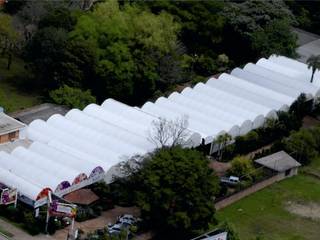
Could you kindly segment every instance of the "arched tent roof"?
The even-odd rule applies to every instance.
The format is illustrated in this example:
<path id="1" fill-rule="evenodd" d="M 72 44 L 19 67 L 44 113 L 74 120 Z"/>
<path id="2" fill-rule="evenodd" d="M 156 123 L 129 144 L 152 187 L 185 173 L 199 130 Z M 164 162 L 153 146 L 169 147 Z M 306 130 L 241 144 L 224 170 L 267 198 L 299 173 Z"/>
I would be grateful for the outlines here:
<path id="1" fill-rule="evenodd" d="M 47 120 L 47 124 L 55 128 L 59 129 L 68 133 L 81 139 L 90 139 L 90 143 L 91 142 L 97 145 L 105 148 L 111 151 L 116 154 L 121 153 L 124 155 L 131 154 L 141 154 L 146 153 L 144 149 L 128 144 L 123 140 L 119 140 L 117 139 L 101 133 L 102 132 L 85 127 L 64 117 L 59 114 L 55 114 Z"/>
<path id="2" fill-rule="evenodd" d="M 280 83 L 256 74 L 255 73 L 249 72 L 239 68 L 236 68 L 232 70 L 231 75 L 241 78 L 246 81 L 250 82 L 254 84 L 260 85 L 286 95 L 289 99 L 289 104 L 290 104 L 295 101 L 295 99 L 299 96 L 301 92 L 295 88 Z"/>
<path id="3" fill-rule="evenodd" d="M 61 151 L 49 146 L 49 145 L 41 143 L 36 141 L 37 142 L 34 142 L 30 145 L 29 150 L 42 156 L 58 163 L 61 165 L 65 165 L 67 167 L 75 170 L 79 173 L 84 173 L 89 177 L 97 167 L 99 167 L 97 163 L 93 163 L 85 159 L 81 159 L 71 155 L 65 152 Z"/>
<path id="4" fill-rule="evenodd" d="M 278 73 L 280 73 L 287 76 L 301 81 L 304 82 L 306 81 L 305 74 L 305 73 L 297 69 L 294 69 L 276 64 L 264 58 L 262 58 L 257 61 L 256 65 L 264 67 Z"/>
<path id="5" fill-rule="evenodd" d="M 131 122 L 135 124 L 136 126 L 139 125 L 144 127 L 143 134 L 144 132 L 144 136 L 147 140 L 150 136 L 150 131 L 152 131 L 152 125 L 154 121 L 158 121 L 158 118 L 154 115 L 150 114 L 147 112 L 141 111 L 141 109 L 133 107 L 131 107 L 125 104 L 116 101 L 112 99 L 107 99 L 102 105 L 102 106 L 105 111 L 110 111 L 110 112 L 118 114 L 120 116 L 130 118 Z M 199 134 L 195 132 L 196 133 L 190 133 L 190 138 L 186 141 L 188 146 L 189 145 L 193 147 L 197 146 L 201 143 L 200 142 L 198 143 L 199 138 Z"/>
<path id="6" fill-rule="evenodd" d="M 193 120 L 197 122 L 198 124 L 203 126 L 210 134 L 207 135 L 218 136 L 221 131 L 221 129 L 223 129 L 228 126 L 218 121 L 213 121 L 210 119 L 208 119 L 206 115 L 199 113 L 194 110 L 184 106 L 183 105 L 169 100 L 169 99 L 162 97 L 161 97 L 156 100 L 155 105 L 162 106 L 163 108 L 167 108 L 177 112 L 188 117 L 189 121 Z M 239 126 L 236 126 L 236 125 L 225 130 L 231 135 L 234 136 L 238 136 L 239 134 Z"/>
<path id="7" fill-rule="evenodd" d="M 33 131 L 37 131 L 48 137 L 47 141 L 44 142 L 46 143 L 54 138 L 57 141 L 61 142 L 73 148 L 81 149 L 81 150 L 86 152 L 104 161 L 106 166 L 110 167 L 117 163 L 122 155 L 116 154 L 104 148 L 91 143 L 90 141 L 83 140 L 76 137 L 63 131 L 53 127 L 49 125 L 45 122 L 41 120 L 34 120 L 29 126 L 28 132 Z M 42 140 L 36 139 L 31 140 L 37 140 L 41 141 Z"/>
<path id="8" fill-rule="evenodd" d="M 215 96 L 215 99 L 221 98 L 225 101 L 235 105 L 240 106 L 259 115 L 259 113 L 264 115 L 267 118 L 277 117 L 275 110 L 271 108 L 254 101 L 246 99 L 245 97 L 240 97 L 224 90 L 223 90 L 206 85 L 202 83 L 198 83 L 193 89 L 195 91 L 202 93 L 204 92 L 210 96 Z"/>
<path id="9" fill-rule="evenodd" d="M 273 102 L 269 102 L 265 99 L 258 95 L 251 93 L 242 88 L 239 92 L 239 88 L 225 82 L 222 82 L 217 79 L 211 78 L 207 81 L 206 85 L 212 88 L 220 90 L 242 99 L 252 102 L 255 102 L 273 111 L 277 103 Z"/>
<path id="10" fill-rule="evenodd" d="M 216 98 L 211 98 L 205 94 L 199 94 L 198 92 L 194 91 L 190 88 L 185 88 L 181 93 L 181 95 L 186 96 L 194 101 L 196 101 L 200 104 L 202 104 L 205 106 L 215 107 L 221 109 L 219 110 L 224 110 L 231 114 L 236 115 L 239 119 L 239 121 L 243 123 L 238 125 L 240 125 L 240 134 L 246 134 L 246 128 L 248 132 L 249 131 L 256 127 L 261 126 L 264 122 L 264 118 L 261 114 L 257 119 L 257 115 L 243 109 L 239 107 L 234 106 L 230 104 L 223 104 L 223 100 L 221 104 L 220 103 L 219 98 L 216 102 Z"/>
<path id="11" fill-rule="evenodd" d="M 283 74 L 279 73 L 276 72 L 267 68 L 250 63 L 247 63 L 243 69 L 248 72 L 252 72 L 253 73 L 264 77 L 288 86 L 290 86 L 296 89 L 301 93 L 305 93 L 306 94 L 310 97 L 312 98 L 316 92 L 317 91 L 314 87 L 310 85 L 300 81 L 294 78 L 291 78 Z"/>
<path id="12" fill-rule="evenodd" d="M 126 116 L 122 116 L 110 111 L 110 109 L 102 108 L 102 107 L 95 104 L 91 104 L 84 108 L 83 112 L 91 116 L 106 122 L 109 123 L 113 123 L 118 126 L 126 129 L 144 138 L 149 135 L 145 125 L 142 125 L 133 121 L 129 118 L 124 117 Z"/>
<path id="13" fill-rule="evenodd" d="M 174 121 L 175 119 L 183 117 L 183 114 L 177 112 L 150 102 L 146 102 L 141 108 L 141 110 L 158 117 L 164 118 L 168 120 Z M 205 127 L 193 119 L 189 119 L 189 124 L 188 129 L 189 129 L 194 132 L 200 134 L 202 138 L 204 138 L 207 144 L 212 138 L 213 140 L 213 135 L 206 134 L 206 130 Z"/>
<path id="14" fill-rule="evenodd" d="M 23 190 L 23 195 L 27 197 L 32 200 L 36 200 L 38 195 L 41 191 L 42 189 L 38 186 L 24 179 L 19 176 L 14 174 L 8 170 L 3 168 L 0 165 L 0 182 L 4 183 L 11 188 L 15 188 L 19 190 Z"/>
<path id="15" fill-rule="evenodd" d="M 288 96 L 280 93 L 269 88 L 264 87 L 253 83 L 251 83 L 240 78 L 229 74 L 224 73 L 219 76 L 219 80 L 226 81 L 230 84 L 230 83 L 235 86 L 245 89 L 252 93 L 255 93 L 259 95 L 268 99 L 272 98 L 273 101 L 277 103 L 279 108 L 284 108 L 282 107 L 286 104 L 283 103 L 288 103 L 292 100 Z"/>
<path id="16" fill-rule="evenodd" d="M 70 183 L 61 179 L 37 167 L 38 166 L 28 164 L 21 161 L 14 156 L 9 154 L 5 152 L 0 152 L 0 163 L 2 168 L 6 169 L 19 176 L 33 183 L 43 189 L 45 188 L 49 188 L 55 191 L 59 189 L 67 188 L 71 185 Z M 24 192 L 24 190 L 21 191 Z"/>
<path id="17" fill-rule="evenodd" d="M 309 83 L 311 78 L 312 72 L 311 68 L 309 69 L 307 65 L 296 60 L 288 58 L 284 56 L 280 56 L 272 55 L 267 59 L 270 61 L 280 65 L 283 66 L 294 69 L 296 69 L 305 73 L 306 81 L 307 82 Z M 317 69 L 314 75 L 314 80 L 312 84 L 312 85 L 319 86 L 320 86 L 320 71 L 318 70 Z"/>
<path id="18" fill-rule="evenodd" d="M 55 176 L 63 181 L 68 181 L 69 183 L 73 183 L 74 179 L 79 176 L 79 172 L 74 169 L 58 163 L 29 150 L 22 147 L 17 147 L 12 151 L 11 155 L 14 156 L 21 161 L 30 165 L 33 165 L 40 169 L 49 174 Z"/>
<path id="19" fill-rule="evenodd" d="M 86 152 L 82 149 L 72 147 L 61 142 L 56 140 L 52 140 L 47 143 L 48 147 L 49 146 L 56 149 L 69 154 L 73 156 L 81 159 L 85 159 L 85 160 L 94 164 L 97 166 L 102 167 L 104 170 L 109 168 L 111 164 L 107 163 L 101 159 L 96 157 L 91 154 Z"/>
<path id="20" fill-rule="evenodd" d="M 129 106 L 127 105 L 109 98 L 110 99 L 105 100 L 101 106 L 103 108 L 106 110 L 109 110 L 121 116 L 128 118 L 132 121 L 138 124 L 140 124 L 144 126 L 150 126 L 151 122 L 157 120 L 157 119 L 152 116 L 137 109 Z"/>
<path id="21" fill-rule="evenodd" d="M 135 134 L 121 127 L 115 125 L 111 123 L 105 122 L 101 120 L 88 115 L 81 111 L 77 109 L 71 109 L 65 116 L 66 118 L 75 122 L 85 127 L 87 127 L 93 130 L 97 130 L 102 133 L 106 135 L 109 135 L 123 141 L 125 141 L 133 145 L 141 148 L 150 150 L 154 147 L 151 143 L 141 136 Z"/>
<path id="22" fill-rule="evenodd" d="M 121 161 L 134 154 L 152 151 L 156 146 L 149 141 L 154 122 L 162 118 L 173 121 L 185 115 L 189 117 L 189 124 L 187 130 L 191 137 L 187 141 L 190 146 L 198 146 L 202 139 L 207 143 L 211 143 L 219 135 L 227 132 L 233 136 L 242 135 L 255 128 L 262 126 L 266 118 L 277 118 L 276 111 L 286 109 L 303 91 L 309 97 L 317 96 L 320 90 L 309 82 L 310 70 L 303 64 L 287 58 L 270 56 L 269 60 L 261 59 L 255 64 L 249 63 L 242 69 L 236 68 L 231 74 L 222 74 L 217 80 L 212 78 L 205 84 L 199 83 L 193 88 L 186 88 L 180 93 L 175 92 L 167 98 L 161 97 L 154 103 L 147 102 L 141 108 L 128 106 L 113 99 L 108 99 L 100 106 L 91 103 L 82 111 L 75 109 L 71 110 L 66 116 L 54 115 L 46 122 L 39 120 L 32 122 L 26 131 L 29 139 L 35 141 L 28 150 L 19 147 L 11 155 L 0 152 L 0 171 L 11 179 L 13 174 L 23 179 L 28 179 L 29 184 L 24 184 L 21 179 L 16 183 L 25 188 L 25 192 L 32 198 L 38 190 L 49 188 L 58 190 L 82 178 L 90 176 L 96 172 L 104 173 L 108 182 L 112 181 L 112 174 L 121 175 Z M 37 189 L 28 185 L 34 184 Z"/>
<path id="23" fill-rule="evenodd" d="M 226 111 L 224 111 L 220 109 L 213 106 L 200 103 L 191 98 L 185 96 L 176 92 L 173 92 L 168 98 L 169 100 L 182 104 L 182 105 L 187 107 L 193 109 L 201 114 L 205 114 L 205 116 L 213 122 L 218 121 L 226 124 L 227 125 L 223 128 L 226 129 L 230 129 L 234 127 L 236 125 L 240 126 L 239 133 L 240 134 L 244 132 L 248 132 L 248 128 L 250 131 L 252 128 L 252 122 L 249 120 L 243 120 L 243 118 L 234 115 Z"/>
<path id="24" fill-rule="evenodd" d="M 209 79 L 206 84 L 212 87 L 221 89 L 221 90 L 233 93 L 233 94 L 246 99 L 250 99 L 252 101 L 257 102 L 265 106 L 275 110 L 279 108 L 280 104 L 279 101 L 275 100 L 270 97 L 265 96 L 261 95 L 263 93 L 257 92 L 253 92 L 250 90 L 250 86 L 248 84 L 244 84 L 242 87 L 234 84 L 230 77 L 228 83 L 225 78 L 224 82 L 223 79 L 224 79 L 223 75 L 221 75 L 218 80 L 213 78 Z"/>

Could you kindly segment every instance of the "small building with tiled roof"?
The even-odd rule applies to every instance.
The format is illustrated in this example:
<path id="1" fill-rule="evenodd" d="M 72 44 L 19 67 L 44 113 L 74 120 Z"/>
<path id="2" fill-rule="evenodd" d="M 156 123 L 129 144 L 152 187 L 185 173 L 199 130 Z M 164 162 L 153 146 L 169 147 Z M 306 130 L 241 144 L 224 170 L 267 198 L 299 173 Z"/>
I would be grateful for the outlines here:
<path id="1" fill-rule="evenodd" d="M 254 161 L 255 163 L 264 167 L 277 174 L 280 174 L 284 176 L 282 177 L 289 177 L 297 174 L 298 172 L 298 168 L 302 165 L 284 151 L 280 151 L 278 152 L 258 159 Z"/>
<path id="2" fill-rule="evenodd" d="M 13 141 L 19 138 L 20 130 L 24 128 L 25 128 L 26 125 L 9 116 L 2 112 L 0 112 L 0 144 L 6 143 L 12 141 Z"/>

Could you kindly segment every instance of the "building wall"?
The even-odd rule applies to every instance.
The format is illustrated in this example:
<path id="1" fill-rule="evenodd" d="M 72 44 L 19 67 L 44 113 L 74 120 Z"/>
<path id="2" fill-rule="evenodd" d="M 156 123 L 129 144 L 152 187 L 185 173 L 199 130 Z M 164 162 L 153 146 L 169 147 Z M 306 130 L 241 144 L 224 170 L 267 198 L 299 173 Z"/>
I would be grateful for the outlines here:
<path id="1" fill-rule="evenodd" d="M 8 133 L 3 135 L 0 135 L 0 144 L 6 143 L 17 139 L 19 138 L 19 131 L 15 131 L 15 132 Z"/>

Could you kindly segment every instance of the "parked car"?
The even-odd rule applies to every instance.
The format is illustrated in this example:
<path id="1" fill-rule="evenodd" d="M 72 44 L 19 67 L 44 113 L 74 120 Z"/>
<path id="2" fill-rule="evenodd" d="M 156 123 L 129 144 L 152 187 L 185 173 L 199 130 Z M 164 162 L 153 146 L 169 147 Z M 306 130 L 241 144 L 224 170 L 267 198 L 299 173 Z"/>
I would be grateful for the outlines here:
<path id="1" fill-rule="evenodd" d="M 116 224 L 110 225 L 109 223 L 108 228 L 108 233 L 111 235 L 116 235 L 120 234 L 120 233 L 123 228 L 122 224 Z"/>
<path id="2" fill-rule="evenodd" d="M 118 218 L 117 223 L 119 223 L 125 225 L 130 225 L 128 226 L 135 225 L 137 222 L 139 220 L 132 215 L 128 214 L 123 214 L 125 215 L 120 215 Z"/>
<path id="3" fill-rule="evenodd" d="M 228 177 L 222 177 L 220 178 L 220 182 L 223 183 L 230 185 L 236 185 L 240 183 L 240 181 L 239 177 L 234 176 L 230 176 Z"/>

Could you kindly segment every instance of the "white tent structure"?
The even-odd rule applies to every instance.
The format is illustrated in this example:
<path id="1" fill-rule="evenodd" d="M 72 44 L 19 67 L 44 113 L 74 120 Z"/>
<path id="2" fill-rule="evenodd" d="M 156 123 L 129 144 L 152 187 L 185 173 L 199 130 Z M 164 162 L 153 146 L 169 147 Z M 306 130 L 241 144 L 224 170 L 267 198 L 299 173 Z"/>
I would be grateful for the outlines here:
<path id="1" fill-rule="evenodd" d="M 320 73 L 316 72 L 313 83 L 310 83 L 311 70 L 304 64 L 285 57 L 272 55 L 268 59 L 262 58 L 256 64 L 250 63 L 246 64 L 243 69 L 235 68 L 230 74 L 224 73 L 217 78 L 211 78 L 205 83 L 199 83 L 192 87 L 187 87 L 180 93 L 174 92 L 167 97 L 160 97 L 154 102 L 146 102 L 142 107 L 132 107 L 112 99 L 105 100 L 101 105 L 91 104 L 82 110 L 72 109 L 64 116 L 57 114 L 50 117 L 47 121 L 35 120 L 28 127 L 26 133 L 28 138 L 34 141 L 28 149 L 19 147 L 9 154 L 0 151 L 0 182 L 18 188 L 20 192 L 34 201 L 42 190 L 49 188 L 61 195 L 76 188 L 100 180 L 97 176 L 103 175 L 106 182 L 112 182 L 114 175 L 121 175 L 121 162 L 136 154 L 144 154 L 155 149 L 156 145 L 150 139 L 154 126 L 154 122 L 162 118 L 173 122 L 178 119 L 188 118 L 188 125 L 186 130 L 188 137 L 184 142 L 186 147 L 196 147 L 203 143 L 213 145 L 217 136 L 227 133 L 234 137 L 245 134 L 251 130 L 262 126 L 268 118 L 276 118 L 279 110 L 286 111 L 300 94 L 305 93 L 309 99 L 320 97 Z"/>

